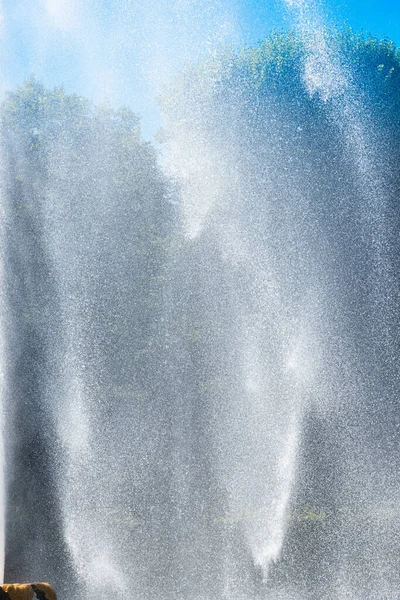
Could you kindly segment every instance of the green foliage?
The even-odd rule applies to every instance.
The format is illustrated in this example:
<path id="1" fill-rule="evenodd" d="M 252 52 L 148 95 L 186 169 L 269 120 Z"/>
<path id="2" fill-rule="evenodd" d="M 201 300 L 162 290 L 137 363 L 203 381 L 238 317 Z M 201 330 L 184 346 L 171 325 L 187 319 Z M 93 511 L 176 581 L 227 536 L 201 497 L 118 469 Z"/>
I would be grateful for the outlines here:
<path id="1" fill-rule="evenodd" d="M 113 109 L 109 106 L 95 106 L 85 98 L 72 94 L 67 94 L 61 86 L 48 91 L 33 76 L 26 83 L 7 95 L 1 106 L 1 120 L 6 146 L 19 149 L 15 156 L 16 160 L 21 163 L 17 155 L 23 156 L 25 167 L 27 158 L 38 161 L 44 170 L 53 168 L 57 161 L 53 153 L 68 154 L 68 158 L 76 161 L 87 169 L 87 178 L 96 166 L 96 156 L 108 154 L 108 158 L 101 169 L 108 169 L 116 191 L 130 186 L 131 190 L 146 195 L 147 184 L 149 180 L 161 188 L 165 185 L 166 181 L 157 165 L 157 156 L 152 146 L 141 139 L 138 117 L 128 108 Z M 16 179 L 21 178 L 21 173 L 16 173 Z"/>
<path id="2" fill-rule="evenodd" d="M 156 150 L 141 137 L 138 117 L 128 108 L 115 109 L 109 106 L 95 106 L 86 99 L 74 94 L 67 94 L 61 86 L 48 91 L 36 78 L 31 78 L 26 83 L 7 95 L 0 109 L 4 163 L 3 167 L 8 197 L 8 218 L 10 225 L 11 254 L 21 263 L 16 269 L 20 273 L 30 273 L 16 288 L 15 298 L 33 296 L 32 300 L 17 310 L 31 321 L 36 317 L 35 298 L 54 293 L 58 285 L 44 280 L 43 273 L 51 271 L 45 264 L 47 254 L 62 273 L 63 285 L 85 289 L 92 302 L 90 324 L 103 346 L 106 361 L 112 361 L 120 352 L 129 363 L 127 356 L 150 347 L 160 305 L 164 268 L 171 244 L 175 243 L 173 211 L 170 184 L 158 165 Z M 18 247 L 13 237 L 16 230 L 22 235 Z M 31 282 L 29 291 L 21 291 L 27 280 Z M 26 262 L 30 252 L 32 256 L 31 265 Z M 148 353 L 137 362 L 148 360 Z M 56 265 L 61 256 L 65 263 Z M 25 245 L 32 250 L 22 250 Z"/>
<path id="3" fill-rule="evenodd" d="M 252 48 L 230 49 L 218 52 L 206 61 L 185 70 L 173 88 L 169 90 L 163 99 L 163 104 L 167 115 L 173 115 L 182 110 L 182 105 L 188 107 L 188 115 L 198 118 L 203 108 L 209 111 L 209 103 L 225 99 L 228 103 L 239 97 L 255 104 L 266 97 L 278 96 L 281 102 L 306 102 L 310 105 L 317 100 L 308 97 L 303 80 L 304 63 L 308 51 L 315 43 L 311 37 L 299 36 L 294 30 L 283 33 L 272 32 L 269 37 Z M 370 102 L 380 104 L 380 108 L 392 117 L 399 112 L 400 51 L 390 39 L 379 39 L 363 32 L 357 33 L 350 28 L 342 31 L 325 32 L 326 43 L 338 60 L 343 70 L 358 90 L 367 96 Z"/>

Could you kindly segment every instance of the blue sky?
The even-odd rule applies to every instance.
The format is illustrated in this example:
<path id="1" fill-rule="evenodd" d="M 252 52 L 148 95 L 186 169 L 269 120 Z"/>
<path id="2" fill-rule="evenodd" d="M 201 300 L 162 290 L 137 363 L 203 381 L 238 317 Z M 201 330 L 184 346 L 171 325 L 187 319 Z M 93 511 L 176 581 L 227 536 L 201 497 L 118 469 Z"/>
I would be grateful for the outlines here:
<path id="1" fill-rule="evenodd" d="M 283 0 L 2 0 L 2 20 L 0 33 L 2 78 L 0 87 L 2 91 L 12 88 L 34 73 L 47 87 L 63 83 L 67 91 L 85 95 L 97 102 L 108 102 L 128 105 L 141 115 L 144 134 L 150 138 L 158 127 L 160 120 L 155 98 L 166 81 L 186 62 L 208 53 L 218 46 L 226 44 L 253 44 L 267 35 L 271 29 L 283 29 L 292 26 L 292 17 Z M 400 0 L 315 0 L 325 23 L 339 25 L 346 23 L 354 28 L 367 30 L 379 36 L 387 36 L 400 45 Z"/>

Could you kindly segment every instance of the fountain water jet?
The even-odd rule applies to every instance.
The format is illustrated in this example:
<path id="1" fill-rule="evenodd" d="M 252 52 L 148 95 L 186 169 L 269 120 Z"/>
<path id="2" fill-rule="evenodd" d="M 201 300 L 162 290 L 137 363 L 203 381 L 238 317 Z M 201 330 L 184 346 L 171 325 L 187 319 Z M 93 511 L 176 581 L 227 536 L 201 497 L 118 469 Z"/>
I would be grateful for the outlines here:
<path id="1" fill-rule="evenodd" d="M 12 264 L 6 266 L 14 313 L 15 365 L 13 371 L 16 424 L 25 416 L 13 463 L 22 475 L 10 482 L 9 555 L 29 578 L 43 563 L 64 597 L 108 598 L 105 576 L 116 598 L 205 600 L 267 598 L 376 598 L 383 585 L 379 573 L 386 557 L 397 555 L 395 512 L 386 526 L 382 516 L 360 532 L 356 511 L 373 512 L 377 505 L 391 509 L 396 493 L 396 456 L 391 440 L 395 438 L 398 370 L 394 361 L 397 336 L 395 284 L 390 280 L 397 249 L 381 198 L 393 203 L 395 185 L 383 186 L 384 176 L 376 176 L 377 129 L 370 128 L 368 97 L 355 100 L 360 82 L 344 60 L 340 37 L 327 36 L 312 5 L 297 1 L 288 3 L 297 16 L 297 34 L 275 35 L 257 49 L 211 55 L 203 64 L 189 68 L 164 96 L 166 165 L 173 182 L 162 173 L 152 148 L 141 140 L 136 117 L 126 110 L 97 109 L 62 90 L 46 91 L 33 80 L 9 97 L 4 109 L 7 185 L 12 220 L 7 239 Z M 40 540 L 40 553 L 20 554 L 16 545 L 23 512 L 32 524 L 30 539 Z M 22 485 L 25 474 L 33 490 L 47 489 L 50 501 L 39 507 Z M 394 591 L 399 583 L 395 564 L 389 565 L 385 590 Z M 59 542 L 53 558 L 49 549 L 48 526 Z M 374 554 L 377 558 L 369 576 L 364 576 Z"/>

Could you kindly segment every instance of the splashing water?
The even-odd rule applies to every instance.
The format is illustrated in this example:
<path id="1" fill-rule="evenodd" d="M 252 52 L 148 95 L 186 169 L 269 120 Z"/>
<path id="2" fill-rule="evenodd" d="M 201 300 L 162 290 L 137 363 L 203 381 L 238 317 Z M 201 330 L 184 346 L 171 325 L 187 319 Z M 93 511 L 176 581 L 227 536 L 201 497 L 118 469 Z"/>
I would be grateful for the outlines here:
<path id="1" fill-rule="evenodd" d="M 234 15 L 222 2 L 156 2 L 150 13 L 128 0 L 110 10 L 106 2 L 42 2 L 43 21 L 31 25 L 48 43 L 54 34 L 81 58 L 74 66 L 87 77 L 82 89 L 98 100 L 125 99 L 123 89 L 136 61 L 142 74 L 140 107 L 188 60 L 202 57 L 163 91 L 165 170 L 161 169 L 152 146 L 141 139 L 138 120 L 129 110 L 97 107 L 60 89 L 48 92 L 34 79 L 8 97 L 3 109 L 2 214 L 1 304 L 0 393 L 14 438 L 0 454 L 7 457 L 7 578 L 52 580 L 62 598 L 166 600 L 250 600 L 256 598 L 386 600 L 399 586 L 397 480 L 398 311 L 396 223 L 391 220 L 396 192 L 387 151 L 374 106 L 342 49 L 345 37 L 329 33 L 315 5 L 307 0 L 285 0 L 296 33 L 276 34 L 255 50 L 216 50 L 220 43 L 236 38 Z M 33 63 L 43 66 L 43 52 L 38 45 Z M 100 35 L 101 20 L 95 10 L 106 20 L 108 37 Z"/>
<path id="2" fill-rule="evenodd" d="M 7 318 L 7 307 L 4 290 L 4 283 L 6 279 L 4 275 L 5 265 L 5 256 L 4 247 L 2 247 L 2 255 L 0 259 L 0 280 L 2 283 L 3 289 L 0 295 L 0 308 L 1 312 L 0 325 L 0 411 L 0 509 L 0 584 L 4 583 L 5 544 L 5 516 L 6 504 L 5 470 L 6 464 L 5 455 L 6 451 L 5 446 L 5 421 L 6 403 L 8 391 L 7 386 L 7 349 L 6 338 L 7 328 L 6 324 Z M 2 225 L 6 220 L 4 200 L 1 204 L 0 217 Z M 4 189 L 0 189 L 0 194 L 4 194 Z"/>

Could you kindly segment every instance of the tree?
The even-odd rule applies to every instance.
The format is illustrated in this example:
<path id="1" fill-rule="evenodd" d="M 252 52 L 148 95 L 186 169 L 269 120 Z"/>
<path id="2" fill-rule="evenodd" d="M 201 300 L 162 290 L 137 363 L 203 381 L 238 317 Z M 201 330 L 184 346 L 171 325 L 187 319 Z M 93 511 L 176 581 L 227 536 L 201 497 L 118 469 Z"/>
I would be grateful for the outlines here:
<path id="1" fill-rule="evenodd" d="M 148 408 L 160 374 L 159 347 L 164 334 L 162 321 L 164 278 L 169 249 L 175 235 L 170 185 L 158 166 L 156 151 L 140 137 L 139 118 L 126 108 L 96 107 L 83 98 L 65 92 L 62 87 L 49 91 L 33 78 L 7 96 L 1 108 L 2 138 L 2 175 L 6 223 L 5 251 L 7 299 L 9 306 L 8 334 L 9 344 L 7 431 L 13 431 L 12 444 L 8 444 L 7 577 L 13 579 L 53 579 L 61 593 L 70 594 L 74 576 L 71 565 L 88 563 L 92 549 L 85 533 L 89 522 L 97 537 L 111 538 L 116 525 L 107 514 L 132 511 L 147 490 L 132 491 L 133 471 L 122 477 L 118 465 L 123 470 L 133 457 L 132 444 L 146 431 L 133 432 L 129 425 Z M 75 444 L 83 444 L 86 432 L 93 444 L 92 454 L 75 453 Z M 66 542 L 66 528 L 75 526 L 81 537 L 74 540 L 75 555 Z M 90 416 L 90 430 L 85 432 L 77 415 L 82 407 Z M 132 552 L 127 542 L 115 552 Z M 157 469 L 149 454 L 150 469 Z M 94 497 L 99 499 L 97 507 L 92 506 Z"/>

